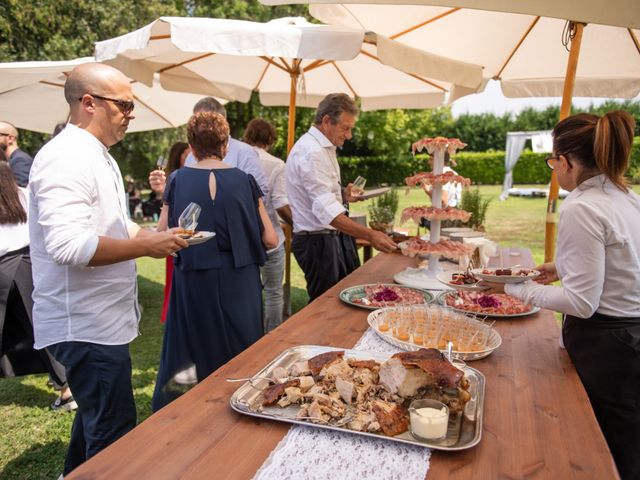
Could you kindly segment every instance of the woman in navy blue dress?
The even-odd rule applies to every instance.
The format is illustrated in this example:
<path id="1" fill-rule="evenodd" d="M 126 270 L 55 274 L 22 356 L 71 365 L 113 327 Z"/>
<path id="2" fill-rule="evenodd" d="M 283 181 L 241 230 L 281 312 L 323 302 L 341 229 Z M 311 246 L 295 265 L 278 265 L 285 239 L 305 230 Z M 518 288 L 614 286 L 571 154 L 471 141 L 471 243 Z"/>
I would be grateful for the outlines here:
<path id="1" fill-rule="evenodd" d="M 261 315 L 262 302 L 259 266 L 266 260 L 265 248 L 276 246 L 277 238 L 260 197 L 262 193 L 253 177 L 221 161 L 227 150 L 229 127 L 223 116 L 211 112 L 201 112 L 192 116 L 187 125 L 188 140 L 198 163 L 193 167 L 182 168 L 170 177 L 166 197 L 158 226 L 159 230 L 175 227 L 180 214 L 192 201 L 202 208 L 196 230 L 216 232 L 215 237 L 208 241 L 179 251 L 174 261 L 174 273 L 159 370 L 152 405 L 155 412 L 185 392 L 185 386 L 176 381 L 176 375 L 193 367 L 199 382 L 260 338 L 263 334 Z"/>

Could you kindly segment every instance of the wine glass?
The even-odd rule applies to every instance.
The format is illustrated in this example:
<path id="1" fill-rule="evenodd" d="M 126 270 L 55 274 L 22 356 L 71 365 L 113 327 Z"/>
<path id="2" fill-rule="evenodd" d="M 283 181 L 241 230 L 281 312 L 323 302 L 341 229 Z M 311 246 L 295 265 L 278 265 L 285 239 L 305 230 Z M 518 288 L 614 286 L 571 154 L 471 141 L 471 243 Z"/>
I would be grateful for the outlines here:
<path id="1" fill-rule="evenodd" d="M 168 161 L 168 159 L 167 158 L 163 156 L 159 156 L 157 159 L 156 164 L 158 170 L 160 170 L 164 171 L 167 165 Z"/>
<path id="2" fill-rule="evenodd" d="M 192 201 L 185 209 L 181 214 L 178 220 L 178 226 L 182 229 L 189 233 L 193 234 L 194 233 L 198 223 L 198 219 L 201 211 L 201 207 L 197 204 Z"/>
<path id="3" fill-rule="evenodd" d="M 364 188 L 366 184 L 366 180 L 363 176 L 359 176 L 353 181 L 351 189 L 351 194 L 354 196 L 359 196 L 363 194 L 364 192 Z"/>

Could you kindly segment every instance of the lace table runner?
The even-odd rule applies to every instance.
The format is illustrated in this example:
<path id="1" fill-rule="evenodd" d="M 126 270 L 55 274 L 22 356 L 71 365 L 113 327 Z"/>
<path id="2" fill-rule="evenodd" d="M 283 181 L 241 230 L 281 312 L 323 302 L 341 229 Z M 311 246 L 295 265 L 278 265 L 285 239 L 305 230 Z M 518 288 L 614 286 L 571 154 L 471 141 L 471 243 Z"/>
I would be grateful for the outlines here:
<path id="1" fill-rule="evenodd" d="M 429 468 L 430 450 L 422 447 L 354 434 L 298 425 L 294 425 L 273 451 L 254 477 L 255 480 L 320 479 L 335 478 L 360 480 L 369 478 L 410 480 L 415 479 L 424 479 Z M 397 353 L 401 350 L 381 339 L 370 327 L 353 348 L 357 350 L 390 353 Z"/>

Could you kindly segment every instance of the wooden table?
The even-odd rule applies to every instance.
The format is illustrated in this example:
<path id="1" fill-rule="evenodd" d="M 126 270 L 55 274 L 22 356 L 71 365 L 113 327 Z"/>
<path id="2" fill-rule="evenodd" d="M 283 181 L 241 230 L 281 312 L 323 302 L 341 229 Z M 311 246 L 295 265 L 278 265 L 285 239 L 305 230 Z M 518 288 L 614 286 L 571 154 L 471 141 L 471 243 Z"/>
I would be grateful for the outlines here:
<path id="1" fill-rule="evenodd" d="M 229 407 L 229 399 L 239 384 L 225 383 L 224 378 L 251 376 L 282 351 L 295 345 L 309 344 L 351 348 L 367 328 L 367 311 L 343 304 L 338 297 L 340 290 L 350 286 L 374 282 L 391 282 L 394 274 L 416 261 L 397 254 L 379 254 L 337 285 L 180 398 L 145 421 L 123 438 L 75 470 L 67 479 L 172 479 L 251 478 L 290 428 L 287 424 L 244 416 L 236 413 Z M 613 461 L 581 383 L 566 353 L 558 344 L 559 330 L 552 312 L 544 310 L 528 317 L 498 320 L 495 326 L 503 338 L 502 346 L 485 359 L 470 363 L 486 376 L 485 416 L 481 442 L 476 447 L 460 452 L 433 452 L 427 479 L 520 479 L 524 478 L 557 479 L 581 478 L 590 479 L 619 478 Z M 527 250 L 517 257 L 505 256 L 524 266 L 532 260 Z"/>

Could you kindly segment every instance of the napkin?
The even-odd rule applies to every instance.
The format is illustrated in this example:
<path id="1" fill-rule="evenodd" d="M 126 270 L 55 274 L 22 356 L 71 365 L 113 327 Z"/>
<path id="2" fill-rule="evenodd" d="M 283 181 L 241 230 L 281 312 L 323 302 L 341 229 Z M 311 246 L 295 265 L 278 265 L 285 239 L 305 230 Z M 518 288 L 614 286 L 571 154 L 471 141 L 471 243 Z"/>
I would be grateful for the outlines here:
<path id="1" fill-rule="evenodd" d="M 486 238 L 478 237 L 474 238 L 464 238 L 463 243 L 475 246 L 479 256 L 480 265 L 484 266 L 488 264 L 489 258 L 498 254 L 498 244 Z"/>

